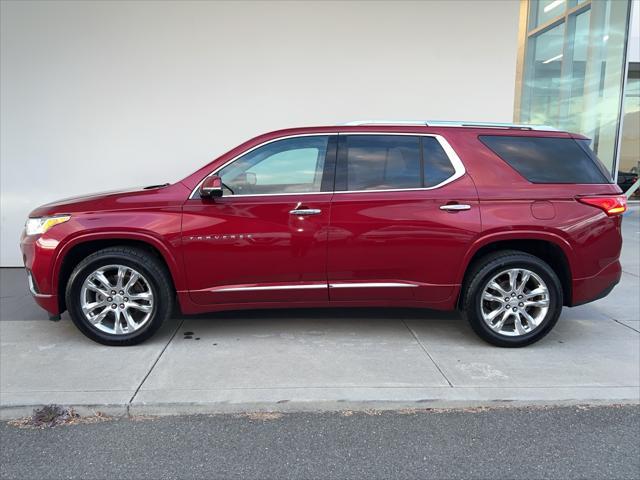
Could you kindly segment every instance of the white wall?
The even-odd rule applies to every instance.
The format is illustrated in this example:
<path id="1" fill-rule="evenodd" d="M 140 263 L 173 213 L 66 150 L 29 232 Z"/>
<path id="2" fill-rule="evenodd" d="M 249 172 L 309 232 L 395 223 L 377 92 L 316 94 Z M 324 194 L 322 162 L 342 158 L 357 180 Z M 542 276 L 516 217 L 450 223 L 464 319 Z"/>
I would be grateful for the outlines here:
<path id="1" fill-rule="evenodd" d="M 362 118 L 456 119 L 498 121 L 512 121 L 517 45 L 519 1 L 329 2 L 112 2 L 1 1 L 1 253 L 0 266 L 21 265 L 17 239 L 25 218 L 32 207 L 59 198 L 92 191 L 177 180 L 240 142 L 265 131 L 293 126 L 337 123 Z"/>

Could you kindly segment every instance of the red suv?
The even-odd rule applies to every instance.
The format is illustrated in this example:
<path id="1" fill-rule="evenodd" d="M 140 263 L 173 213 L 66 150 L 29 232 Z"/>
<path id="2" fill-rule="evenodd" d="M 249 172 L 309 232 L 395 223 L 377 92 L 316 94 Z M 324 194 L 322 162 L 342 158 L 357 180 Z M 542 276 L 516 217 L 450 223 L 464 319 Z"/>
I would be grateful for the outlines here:
<path id="1" fill-rule="evenodd" d="M 301 128 L 272 132 L 247 141 L 177 183 L 68 199 L 36 208 L 30 215 L 20 243 L 34 299 L 55 319 L 67 308 L 76 326 L 91 339 L 107 345 L 131 345 L 149 338 L 171 314 L 175 304 L 186 314 L 233 309 L 298 307 L 399 306 L 463 311 L 477 335 L 493 344 L 511 348 L 538 341 L 554 327 L 563 306 L 575 306 L 606 296 L 620 279 L 621 215 L 626 209 L 625 197 L 590 149 L 588 138 L 544 127 L 436 122 L 359 123 L 340 126 Z"/>

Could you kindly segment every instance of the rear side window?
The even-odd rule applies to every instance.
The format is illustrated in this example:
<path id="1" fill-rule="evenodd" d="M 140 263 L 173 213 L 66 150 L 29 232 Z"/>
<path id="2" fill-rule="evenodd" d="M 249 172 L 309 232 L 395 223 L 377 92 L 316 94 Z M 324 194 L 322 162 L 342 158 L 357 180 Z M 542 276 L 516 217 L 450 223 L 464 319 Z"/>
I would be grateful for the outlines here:
<path id="1" fill-rule="evenodd" d="M 528 180 L 533 183 L 563 183 L 594 184 L 611 183 L 611 178 L 607 171 L 590 149 L 586 146 L 571 138 L 564 138 L 486 135 L 478 138 L 490 149 Z"/>
<path id="2" fill-rule="evenodd" d="M 427 136 L 397 135 L 360 135 L 356 134 L 343 137 L 338 169 L 336 179 L 336 190 L 342 191 L 410 189 L 436 186 L 444 182 L 455 174 L 455 169 L 446 153 L 436 138 Z"/>
<path id="3" fill-rule="evenodd" d="M 346 143 L 347 155 L 347 168 L 346 176 L 347 190 L 377 190 L 411 188 L 421 188 L 419 137 L 410 136 L 348 135 Z"/>

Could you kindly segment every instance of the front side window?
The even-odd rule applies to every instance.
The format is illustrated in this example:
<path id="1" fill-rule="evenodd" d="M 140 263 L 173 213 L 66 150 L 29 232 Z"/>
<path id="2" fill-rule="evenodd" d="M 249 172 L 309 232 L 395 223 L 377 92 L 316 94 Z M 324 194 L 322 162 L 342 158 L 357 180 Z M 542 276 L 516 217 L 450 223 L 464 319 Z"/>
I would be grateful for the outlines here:
<path id="1" fill-rule="evenodd" d="M 378 190 L 412 188 L 421 188 L 419 137 L 409 136 L 348 135 L 346 142 L 346 189 L 351 191 L 356 190 Z"/>
<path id="2" fill-rule="evenodd" d="M 224 187 L 224 195 L 277 194 L 320 192 L 325 159 L 329 137 L 323 135 L 292 138 L 274 141 L 249 152 L 223 168 L 217 174 L 221 177 Z"/>

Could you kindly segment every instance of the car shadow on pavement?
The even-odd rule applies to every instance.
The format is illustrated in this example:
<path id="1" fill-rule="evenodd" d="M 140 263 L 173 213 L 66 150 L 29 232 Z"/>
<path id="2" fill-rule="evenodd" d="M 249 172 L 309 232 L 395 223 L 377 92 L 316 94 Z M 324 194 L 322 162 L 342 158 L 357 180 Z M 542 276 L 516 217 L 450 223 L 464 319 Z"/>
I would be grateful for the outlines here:
<path id="1" fill-rule="evenodd" d="M 176 312 L 174 316 L 181 319 L 218 319 L 222 320 L 241 319 L 292 319 L 311 318 L 315 319 L 330 318 L 350 318 L 354 319 L 369 318 L 381 319 L 385 318 L 392 319 L 443 319 L 460 320 L 463 316 L 458 312 L 440 311 L 415 308 L 387 308 L 351 307 L 347 308 L 337 307 L 326 307 L 324 308 L 302 308 L 280 309 L 253 309 L 216 312 L 193 315 L 186 315 Z"/>

